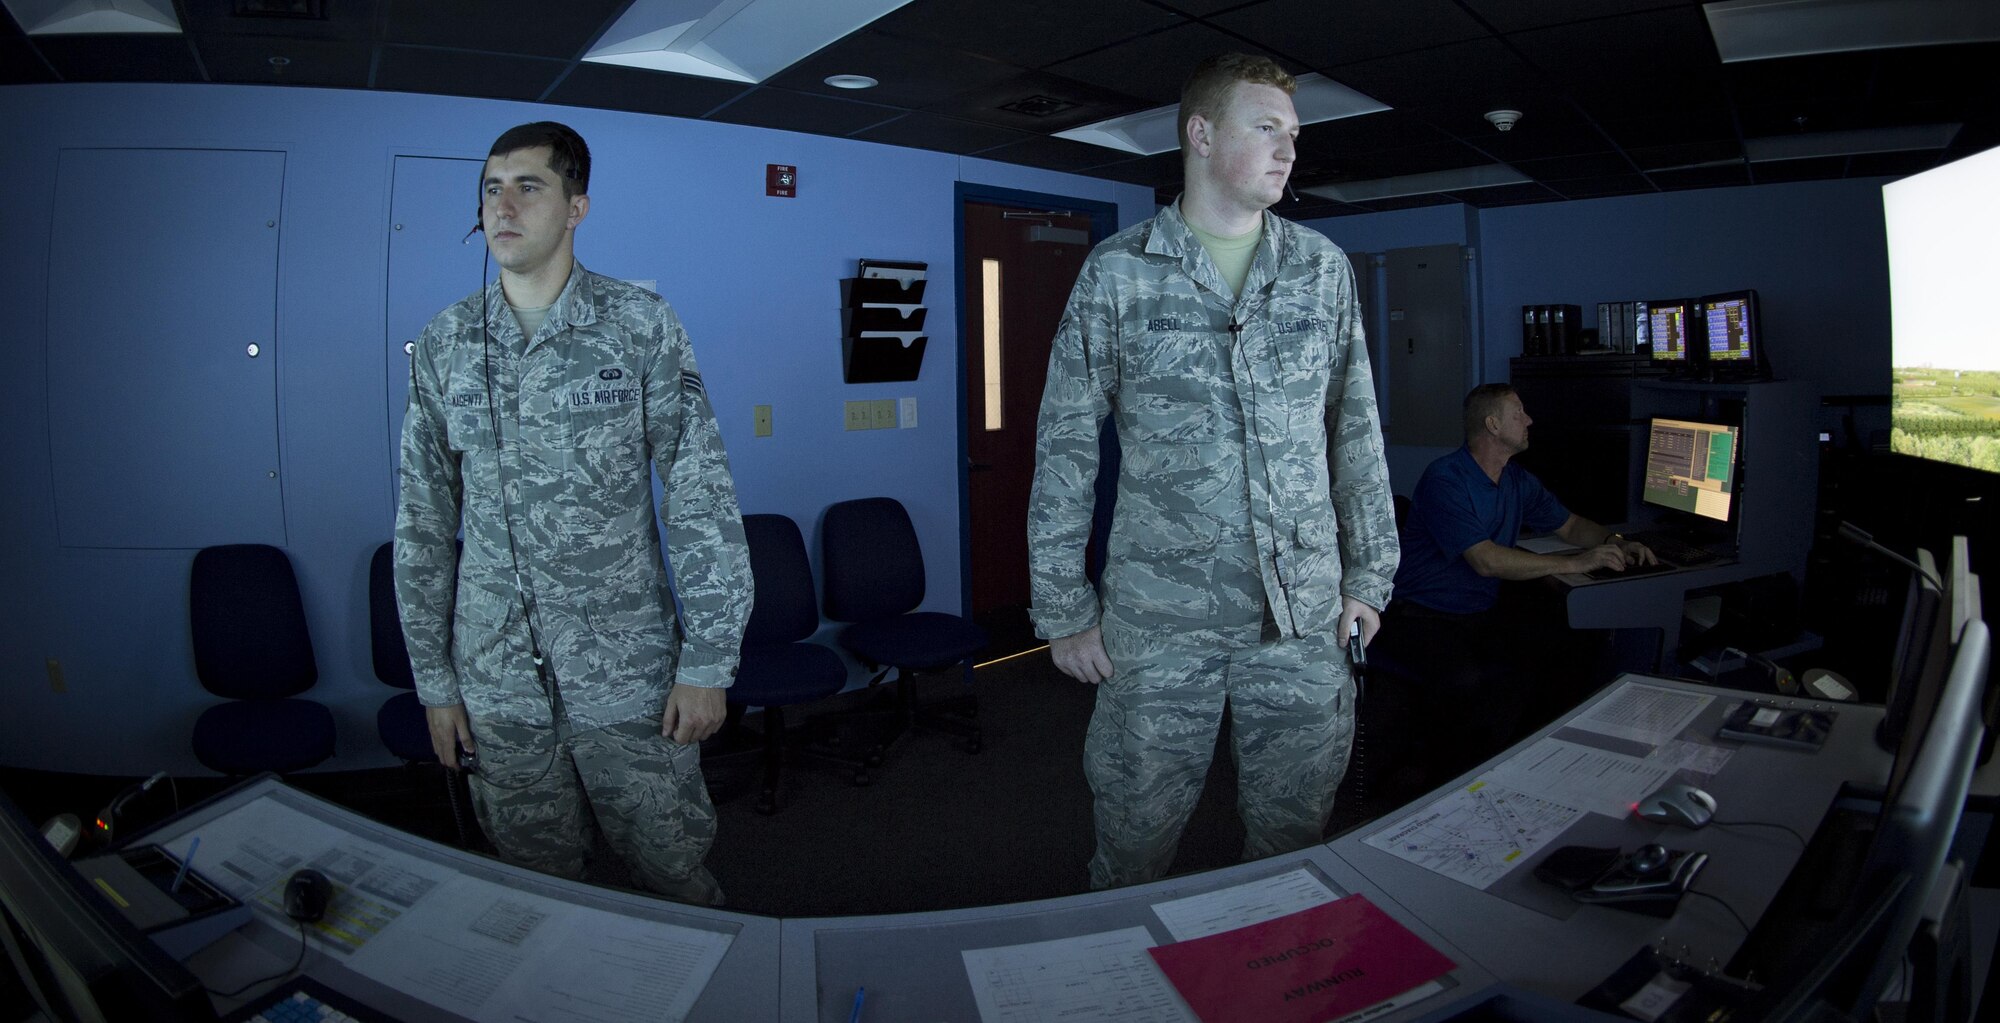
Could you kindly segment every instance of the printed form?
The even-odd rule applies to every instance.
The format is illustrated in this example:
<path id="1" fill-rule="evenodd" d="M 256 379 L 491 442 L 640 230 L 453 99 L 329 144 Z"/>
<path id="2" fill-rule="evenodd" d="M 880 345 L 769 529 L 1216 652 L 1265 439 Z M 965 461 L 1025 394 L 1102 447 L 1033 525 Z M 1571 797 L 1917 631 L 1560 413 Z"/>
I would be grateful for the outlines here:
<path id="1" fill-rule="evenodd" d="M 1628 816 L 1638 801 L 1658 788 L 1673 773 L 1673 765 L 1656 759 L 1642 759 L 1546 737 L 1497 765 L 1485 776 L 1492 783 L 1571 807 L 1615 818 Z"/>
<path id="2" fill-rule="evenodd" d="M 982 1023 L 1039 1023 L 1046 1020 L 1061 1020 L 1065 1023 L 1200 1023 L 1146 951 L 1154 942 L 1144 926 L 1090 935 L 962 952 Z"/>
<path id="3" fill-rule="evenodd" d="M 1556 838 L 1584 813 L 1561 803 L 1525 795 L 1481 779 L 1399 819 L 1363 840 L 1365 844 L 1476 889 L 1485 890 Z"/>
<path id="4" fill-rule="evenodd" d="M 1635 682 L 1627 682 L 1622 688 L 1598 702 L 1590 711 L 1568 722 L 1565 726 L 1638 742 L 1650 747 L 1657 747 L 1678 736 L 1714 699 L 1712 695 L 1688 692 Z"/>
<path id="5" fill-rule="evenodd" d="M 733 935 L 583 907 L 459 874 L 445 866 L 377 845 L 267 797 L 232 810 L 166 845 L 176 857 L 184 855 L 197 834 L 202 841 L 195 866 L 231 894 L 283 920 L 282 889 L 293 872 L 308 866 L 325 872 L 336 889 L 324 919 L 307 930 L 314 943 L 343 959 L 345 966 L 398 991 L 480 1022 L 680 1021 L 689 1012 L 732 942 Z"/>

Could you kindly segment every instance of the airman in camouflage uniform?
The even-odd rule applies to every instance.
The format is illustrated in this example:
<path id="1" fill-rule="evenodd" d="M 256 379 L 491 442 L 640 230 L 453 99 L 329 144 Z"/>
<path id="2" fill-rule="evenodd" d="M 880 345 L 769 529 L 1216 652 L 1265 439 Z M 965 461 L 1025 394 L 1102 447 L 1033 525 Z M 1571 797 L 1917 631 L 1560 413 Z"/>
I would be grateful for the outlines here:
<path id="1" fill-rule="evenodd" d="M 581 877 L 592 818 L 638 882 L 659 892 L 696 903 L 720 903 L 721 893 L 702 861 L 714 837 L 715 817 L 700 774 L 698 742 L 719 723 L 751 604 L 747 551 L 725 453 L 687 336 L 670 307 L 653 293 L 586 271 L 571 255 L 570 236 L 587 207 L 587 150 L 577 185 L 573 156 L 549 145 L 507 145 L 525 125 L 497 141 L 482 186 L 482 222 L 502 278 L 439 314 L 416 342 L 402 450 L 396 553 L 397 595 L 415 674 L 440 759 L 454 765 L 459 745 L 478 754 L 472 786 L 482 827 L 507 858 L 554 874 Z M 671 591 L 654 522 L 653 467 L 663 480 Z M 547 307 L 523 311 L 539 284 Z"/>
<path id="2" fill-rule="evenodd" d="M 1096 800 L 1097 849 L 1089 870 L 1095 888 L 1142 882 L 1165 873 L 1206 775 L 1225 701 L 1230 711 L 1248 859 L 1318 843 L 1351 747 L 1355 704 L 1342 642 L 1353 622 L 1371 639 L 1389 592 L 1399 555 L 1373 388 L 1348 259 L 1324 237 L 1265 212 L 1284 184 L 1296 129 L 1287 74 L 1259 58 L 1230 57 L 1197 70 L 1181 105 L 1189 189 L 1172 207 L 1099 245 L 1081 271 L 1055 342 L 1039 424 L 1037 468 L 1028 526 L 1036 626 L 1066 674 L 1101 685 L 1085 748 L 1085 770 Z M 1101 595 L 1084 577 L 1101 422 L 1113 415 L 1122 455 Z M 1189 222 L 1192 208 L 1236 238 L 1261 230 L 1240 288 L 1233 288 Z M 1223 100 L 1203 102 L 1194 90 L 1206 73 Z"/>

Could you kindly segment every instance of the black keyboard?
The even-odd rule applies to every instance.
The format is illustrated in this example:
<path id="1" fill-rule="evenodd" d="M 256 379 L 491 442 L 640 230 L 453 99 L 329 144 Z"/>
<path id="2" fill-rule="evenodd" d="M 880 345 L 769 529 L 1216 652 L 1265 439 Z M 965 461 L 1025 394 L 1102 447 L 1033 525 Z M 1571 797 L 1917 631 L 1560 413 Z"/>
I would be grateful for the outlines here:
<path id="1" fill-rule="evenodd" d="M 1594 580 L 1605 580 L 1631 578 L 1678 570 L 1677 566 L 1663 562 L 1650 565 L 1640 563 L 1628 564 L 1623 571 L 1609 568 L 1600 568 L 1584 573 L 1587 578 Z"/>
<path id="2" fill-rule="evenodd" d="M 242 1006 L 226 1017 L 227 1023 L 391 1023 L 390 1017 L 375 1011 L 311 978 L 301 975 L 282 982 L 265 994 Z"/>
<path id="3" fill-rule="evenodd" d="M 1692 545 L 1667 534 L 1653 533 L 1630 536 L 1625 539 L 1641 543 L 1651 549 L 1660 559 L 1682 567 L 1700 565 L 1716 560 L 1719 556 L 1709 549 Z"/>

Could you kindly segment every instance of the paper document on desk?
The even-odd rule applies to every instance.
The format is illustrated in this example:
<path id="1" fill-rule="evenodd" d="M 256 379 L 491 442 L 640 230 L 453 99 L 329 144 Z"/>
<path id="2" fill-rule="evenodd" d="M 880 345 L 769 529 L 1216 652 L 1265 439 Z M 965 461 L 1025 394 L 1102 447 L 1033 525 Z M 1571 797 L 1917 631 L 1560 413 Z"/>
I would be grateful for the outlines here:
<path id="1" fill-rule="evenodd" d="M 1333 901 L 1341 896 L 1306 869 L 1302 867 L 1279 875 L 1214 891 L 1155 904 L 1154 911 L 1176 941 L 1185 941 L 1259 923 Z"/>
<path id="2" fill-rule="evenodd" d="M 1629 681 L 1588 710 L 1563 726 L 1631 740 L 1654 748 L 1678 736 L 1714 699 L 1713 695 L 1698 693 Z"/>
<path id="3" fill-rule="evenodd" d="M 1520 540 L 1517 545 L 1520 549 L 1539 554 L 1555 554 L 1576 551 L 1580 548 L 1556 535 L 1548 535 Z"/>
<path id="4" fill-rule="evenodd" d="M 733 941 L 730 934 L 584 907 L 461 875 L 452 878 L 349 961 L 348 967 L 398 991 L 475 1021 L 559 1023 L 671 1023 L 685 1018 Z"/>
<path id="5" fill-rule="evenodd" d="M 1567 806 L 1615 818 L 1629 816 L 1634 805 L 1665 782 L 1673 772 L 1672 764 L 1601 750 L 1553 738 L 1544 738 L 1495 766 L 1485 776 L 1493 783 Z"/>
<path id="6" fill-rule="evenodd" d="M 1155 944 L 1144 926 L 1042 942 L 962 951 L 982 1023 L 1031 1023 L 1059 1019 L 1067 1023 L 1106 1021 L 1142 1023 L 1200 1023 L 1146 951 Z"/>
<path id="7" fill-rule="evenodd" d="M 1480 779 L 1404 817 L 1364 839 L 1365 844 L 1466 885 L 1484 890 L 1529 859 L 1581 817 L 1584 812 L 1553 801 L 1535 798 Z"/>
<path id="8" fill-rule="evenodd" d="M 321 871 L 333 884 L 333 895 L 321 919 L 307 927 L 307 935 L 323 949 L 344 956 L 353 954 L 392 925 L 452 873 L 446 868 L 372 843 L 270 798 L 259 798 L 166 844 L 179 857 L 198 834 L 203 840 L 203 851 L 214 858 L 211 876 L 220 876 L 222 885 L 242 901 L 258 907 L 290 929 L 284 910 L 284 887 L 294 871 L 308 867 Z"/>

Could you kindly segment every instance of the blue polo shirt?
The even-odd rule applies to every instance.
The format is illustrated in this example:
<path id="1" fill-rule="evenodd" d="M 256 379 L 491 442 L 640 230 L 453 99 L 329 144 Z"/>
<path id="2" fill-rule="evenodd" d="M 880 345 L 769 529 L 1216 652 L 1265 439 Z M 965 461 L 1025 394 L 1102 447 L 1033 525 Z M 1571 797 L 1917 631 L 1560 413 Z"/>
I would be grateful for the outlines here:
<path id="1" fill-rule="evenodd" d="M 1537 533 L 1560 529 L 1571 513 L 1528 471 L 1508 462 L 1497 483 L 1489 479 L 1464 446 L 1434 461 L 1423 474 L 1413 494 L 1411 510 L 1402 534 L 1402 559 L 1394 584 L 1394 595 L 1442 612 L 1471 613 L 1488 610 L 1497 600 L 1501 580 L 1479 576 L 1462 555 L 1483 540 L 1514 547 L 1524 526 Z"/>

